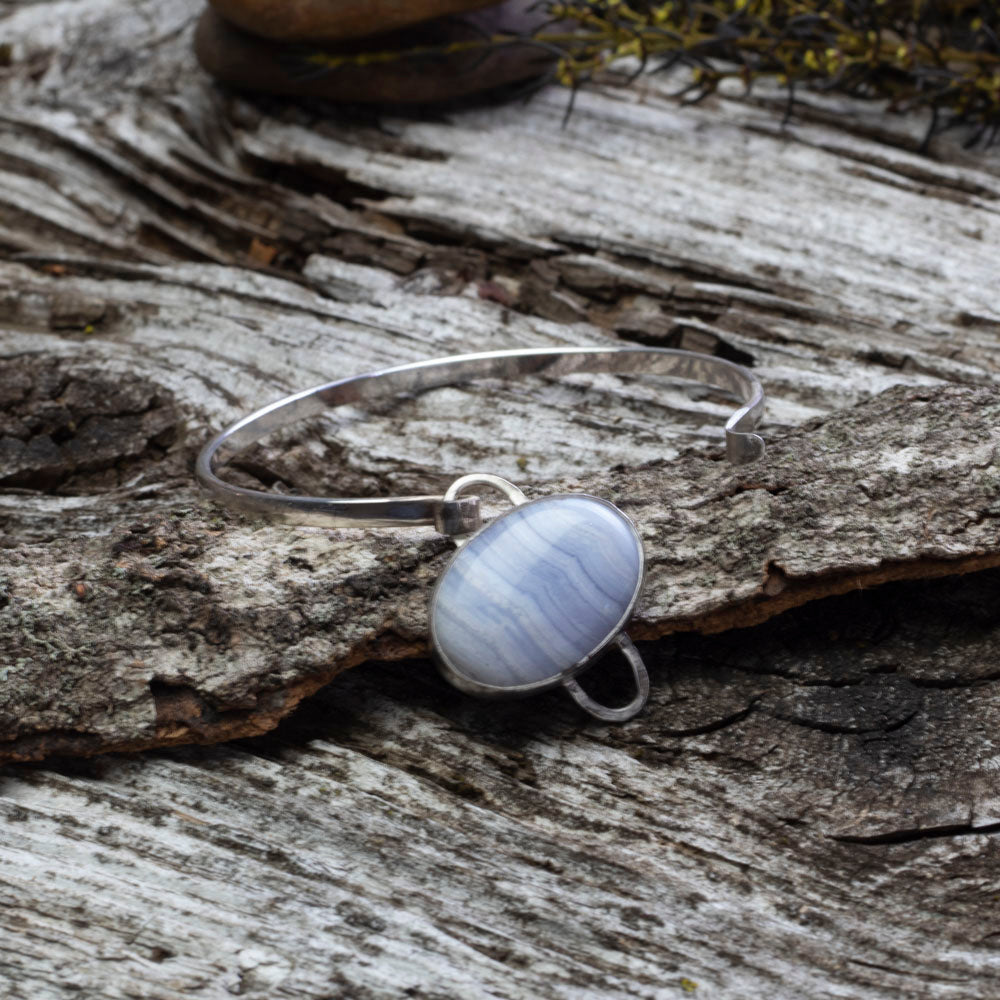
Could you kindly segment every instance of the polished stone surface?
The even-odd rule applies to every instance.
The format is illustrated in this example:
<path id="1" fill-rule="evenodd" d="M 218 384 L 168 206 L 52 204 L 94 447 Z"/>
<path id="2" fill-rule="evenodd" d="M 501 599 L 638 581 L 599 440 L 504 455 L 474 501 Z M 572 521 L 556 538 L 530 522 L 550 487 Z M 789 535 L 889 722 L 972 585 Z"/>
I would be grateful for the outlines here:
<path id="1" fill-rule="evenodd" d="M 613 506 L 585 495 L 547 497 L 512 509 L 473 537 L 458 553 L 440 581 L 431 609 L 431 635 L 447 666 L 471 683 L 503 688 L 555 680 L 602 645 L 615 632 L 634 601 L 642 573 L 641 543 L 629 519 Z"/>

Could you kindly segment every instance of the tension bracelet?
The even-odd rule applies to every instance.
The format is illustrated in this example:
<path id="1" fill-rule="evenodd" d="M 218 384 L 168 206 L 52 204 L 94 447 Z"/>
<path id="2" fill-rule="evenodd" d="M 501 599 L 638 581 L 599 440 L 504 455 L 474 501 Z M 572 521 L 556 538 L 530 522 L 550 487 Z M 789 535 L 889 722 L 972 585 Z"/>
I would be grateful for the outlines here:
<path id="1" fill-rule="evenodd" d="M 437 358 L 337 380 L 282 398 L 237 422 L 210 441 L 197 458 L 196 477 L 218 500 L 240 510 L 300 525 L 331 527 L 431 525 L 454 540 L 457 549 L 434 588 L 430 602 L 430 640 L 443 675 L 463 692 L 482 697 L 524 696 L 562 685 L 582 708 L 603 721 L 625 721 L 640 712 L 649 696 L 649 679 L 640 655 L 623 631 L 642 592 L 645 554 L 639 533 L 630 518 L 608 501 L 582 493 L 548 495 L 529 501 L 518 487 L 495 475 L 475 474 L 458 477 L 444 494 L 390 498 L 329 498 L 267 493 L 235 486 L 219 478 L 216 470 L 258 439 L 296 421 L 320 415 L 329 407 L 375 401 L 483 377 L 508 378 L 523 375 L 561 376 L 581 372 L 652 374 L 717 387 L 744 403 L 725 423 L 726 456 L 736 466 L 752 462 L 764 454 L 764 441 L 753 432 L 763 413 L 764 395 L 760 382 L 748 369 L 720 358 L 679 350 L 626 346 L 509 350 Z M 631 666 L 637 690 L 631 703 L 617 709 L 597 703 L 581 687 L 575 677 L 615 644 Z M 513 508 L 483 527 L 478 496 L 466 494 L 473 486 L 497 489 L 511 501 Z"/>

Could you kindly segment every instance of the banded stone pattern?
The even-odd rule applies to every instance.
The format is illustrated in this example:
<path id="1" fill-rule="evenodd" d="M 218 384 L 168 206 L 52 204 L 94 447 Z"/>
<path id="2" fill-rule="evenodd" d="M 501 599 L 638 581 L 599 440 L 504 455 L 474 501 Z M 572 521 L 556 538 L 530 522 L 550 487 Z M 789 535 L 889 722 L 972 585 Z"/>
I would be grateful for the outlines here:
<path id="1" fill-rule="evenodd" d="M 586 495 L 550 496 L 514 508 L 483 529 L 460 549 L 439 582 L 431 607 L 431 635 L 446 677 L 466 690 L 489 694 L 526 685 L 551 686 L 616 633 L 638 596 L 643 570 L 642 544 L 631 521 L 612 504 Z"/>

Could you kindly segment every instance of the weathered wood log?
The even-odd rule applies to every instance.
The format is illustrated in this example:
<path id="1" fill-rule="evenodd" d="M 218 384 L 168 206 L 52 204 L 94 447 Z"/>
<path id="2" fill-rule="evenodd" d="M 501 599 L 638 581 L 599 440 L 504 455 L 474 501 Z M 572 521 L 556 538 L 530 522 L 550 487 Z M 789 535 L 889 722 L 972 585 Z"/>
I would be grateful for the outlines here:
<path id="1" fill-rule="evenodd" d="M 464 111 L 444 121 L 334 119 L 325 108 L 223 96 L 199 73 L 190 48 L 200 5 L 109 2 L 14 4 L 0 1 L 11 65 L 0 70 L 0 342 L 5 485 L 0 500 L 0 705 L 8 757 L 218 739 L 271 727 L 308 691 L 338 675 L 271 734 L 235 745 L 7 767 L 0 771 L 0 994 L 20 997 L 395 996 L 986 998 L 996 995 L 997 672 L 996 357 L 997 154 L 971 154 L 941 138 L 919 157 L 922 124 L 828 98 L 807 98 L 787 125 L 780 93 L 677 107 L 669 79 L 583 91 L 564 131 L 565 93 L 546 90 L 527 105 Z M 245 522 L 205 503 L 192 488 L 190 460 L 208 433 L 263 401 L 339 374 L 461 349 L 594 342 L 602 336 L 707 350 L 754 365 L 770 391 L 767 462 L 735 473 L 716 461 L 724 399 L 635 380 L 493 383 L 443 390 L 368 415 L 340 414 L 245 455 L 232 474 L 263 485 L 373 494 L 434 488 L 475 466 L 540 490 L 587 487 L 620 501 L 642 526 L 653 553 L 650 596 L 635 624 L 654 677 L 650 711 L 625 727 L 596 726 L 555 695 L 516 704 L 481 704 L 450 689 L 424 660 L 423 596 L 447 550 L 432 533 L 324 533 Z"/>
<path id="2" fill-rule="evenodd" d="M 77 490 L 94 476 L 141 481 L 156 500 L 124 502 L 134 513 L 110 532 L 86 532 L 95 517 L 107 516 L 107 491 L 65 511 L 60 536 L 7 550 L 5 583 L 6 675 L 0 722 L 0 759 L 32 759 L 54 752 L 91 752 L 220 739 L 263 731 L 346 667 L 369 659 L 425 654 L 427 596 L 451 549 L 434 531 L 295 530 L 222 515 L 193 495 L 189 448 L 157 470 L 163 436 L 188 421 L 183 404 L 160 402 L 164 389 L 122 374 L 115 395 L 106 395 L 105 367 L 75 370 L 72 364 L 54 370 L 10 415 L 26 427 L 42 419 L 41 431 L 0 453 L 0 476 L 19 484 Z M 559 487 L 607 497 L 632 515 L 647 546 L 647 585 L 632 634 L 643 639 L 691 629 L 709 631 L 753 624 L 811 599 L 891 580 L 951 574 L 1000 564 L 997 448 L 1000 443 L 1000 396 L 994 389 L 901 388 L 773 442 L 766 465 L 735 470 L 699 455 L 560 481 Z M 307 433 L 274 450 L 259 448 L 241 467 L 257 481 L 328 493 L 344 489 L 341 471 L 352 459 L 333 443 L 317 447 Z M 436 433 L 433 399 L 423 399 L 406 416 L 421 426 L 427 447 L 445 447 L 447 423 Z M 31 353 L 5 366 L 5 382 L 25 386 L 40 363 Z M 463 397 L 455 424 L 467 433 L 481 402 L 472 388 L 448 391 Z M 55 513 L 17 494 L 17 503 L 35 515 Z M 438 473 L 420 486 L 443 492 L 449 477 Z M 75 428 L 61 446 L 52 440 Z M 575 411 L 586 413 L 583 392 Z M 59 697 L 69 684 L 74 698 Z"/>
<path id="3" fill-rule="evenodd" d="M 411 995 L 656 998 L 688 995 L 714 997 L 987 998 L 997 991 L 996 849 L 997 596 L 996 572 L 960 578 L 947 586 L 907 582 L 817 603 L 755 629 L 710 637 L 678 636 L 660 644 L 651 711 L 626 727 L 594 727 L 556 695 L 518 704 L 486 705 L 466 699 L 417 662 L 360 666 L 321 692 L 274 736 L 234 745 L 0 771 L 0 979 L 12 1000 L 41 997 L 323 996 L 378 998 Z"/>

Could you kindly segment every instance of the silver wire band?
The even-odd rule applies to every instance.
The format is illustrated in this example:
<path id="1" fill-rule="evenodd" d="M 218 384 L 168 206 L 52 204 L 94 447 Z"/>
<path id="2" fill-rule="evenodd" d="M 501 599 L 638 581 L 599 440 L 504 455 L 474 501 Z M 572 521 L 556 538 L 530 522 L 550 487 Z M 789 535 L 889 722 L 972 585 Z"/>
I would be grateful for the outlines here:
<path id="1" fill-rule="evenodd" d="M 323 384 L 279 400 L 238 421 L 208 442 L 196 461 L 196 475 L 200 483 L 221 502 L 242 511 L 296 524 L 327 527 L 424 525 L 433 524 L 446 534 L 462 534 L 476 529 L 480 524 L 478 497 L 468 496 L 448 500 L 434 495 L 387 498 L 328 498 L 267 493 L 233 485 L 219 478 L 216 470 L 257 440 L 292 423 L 322 414 L 327 408 L 374 401 L 484 377 L 511 378 L 523 375 L 561 376 L 579 372 L 605 372 L 660 375 L 716 387 L 743 402 L 725 424 L 727 458 L 740 466 L 763 456 L 765 442 L 753 432 L 762 416 L 765 400 L 762 385 L 749 369 L 719 358 L 685 351 L 650 347 L 624 346 L 509 350 L 459 355 L 400 365 Z"/>

